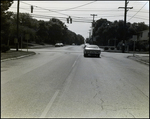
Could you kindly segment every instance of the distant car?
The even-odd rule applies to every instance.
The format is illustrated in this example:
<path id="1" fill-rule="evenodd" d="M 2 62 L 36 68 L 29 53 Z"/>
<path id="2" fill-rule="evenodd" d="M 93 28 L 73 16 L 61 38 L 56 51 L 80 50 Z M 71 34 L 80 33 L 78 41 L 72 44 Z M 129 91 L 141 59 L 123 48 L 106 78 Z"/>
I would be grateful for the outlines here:
<path id="1" fill-rule="evenodd" d="M 56 42 L 55 47 L 62 47 L 63 45 L 63 43 L 57 43 Z"/>
<path id="2" fill-rule="evenodd" d="M 60 43 L 60 46 L 64 46 L 63 43 Z"/>
<path id="3" fill-rule="evenodd" d="M 60 45 L 61 44 L 57 43 L 56 42 L 55 47 L 60 47 Z"/>
<path id="4" fill-rule="evenodd" d="M 100 48 L 96 45 L 86 45 L 84 49 L 84 57 L 91 55 L 89 56 L 95 56 L 100 57 L 101 53 L 101 52 Z"/>

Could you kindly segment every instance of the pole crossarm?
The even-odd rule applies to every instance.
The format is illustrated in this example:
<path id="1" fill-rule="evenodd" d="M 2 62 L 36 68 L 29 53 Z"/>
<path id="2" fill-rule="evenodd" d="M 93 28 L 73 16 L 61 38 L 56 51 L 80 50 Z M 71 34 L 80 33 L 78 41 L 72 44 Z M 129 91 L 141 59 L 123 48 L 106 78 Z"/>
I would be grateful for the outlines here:
<path id="1" fill-rule="evenodd" d="M 133 7 L 127 7 L 127 9 L 133 9 Z M 125 7 L 118 7 L 119 10 L 120 8 L 125 9 Z"/>

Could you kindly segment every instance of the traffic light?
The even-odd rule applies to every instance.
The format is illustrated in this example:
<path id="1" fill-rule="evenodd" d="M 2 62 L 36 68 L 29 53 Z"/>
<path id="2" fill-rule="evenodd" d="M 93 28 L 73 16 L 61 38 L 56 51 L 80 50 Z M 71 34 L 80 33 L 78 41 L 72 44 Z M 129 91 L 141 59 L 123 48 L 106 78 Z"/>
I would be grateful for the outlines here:
<path id="1" fill-rule="evenodd" d="M 33 13 L 33 6 L 31 6 L 31 13 Z"/>
<path id="2" fill-rule="evenodd" d="M 69 16 L 67 19 L 67 23 L 69 23 L 69 20 L 72 25 L 72 18 Z"/>
<path id="3" fill-rule="evenodd" d="M 67 23 L 69 23 L 69 18 L 67 18 Z"/>
<path id="4" fill-rule="evenodd" d="M 72 18 L 70 18 L 70 22 L 72 25 Z"/>

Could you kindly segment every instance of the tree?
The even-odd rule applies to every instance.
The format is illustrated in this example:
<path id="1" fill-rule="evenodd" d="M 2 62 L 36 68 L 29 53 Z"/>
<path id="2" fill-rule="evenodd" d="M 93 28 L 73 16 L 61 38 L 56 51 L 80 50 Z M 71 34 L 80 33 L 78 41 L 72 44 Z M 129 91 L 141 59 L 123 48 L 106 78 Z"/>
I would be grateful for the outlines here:
<path id="1" fill-rule="evenodd" d="M 102 19 L 102 18 L 98 20 L 97 20 L 95 24 L 94 31 L 93 29 L 94 33 L 93 32 L 95 39 L 96 37 L 96 43 L 99 45 L 112 45 L 116 44 L 116 45 L 124 39 L 124 21 L 122 20 L 118 20 L 120 21 L 115 20 L 114 22 L 111 22 L 106 19 Z M 126 41 L 128 41 L 132 36 L 137 34 L 144 30 L 147 30 L 149 28 L 144 22 L 138 23 L 134 23 L 132 24 L 128 22 L 126 25 Z"/>
<path id="2" fill-rule="evenodd" d="M 8 35 L 6 35 L 8 32 L 9 27 L 9 23 L 7 22 L 8 16 L 7 15 L 7 11 L 12 4 L 13 4 L 13 0 L 7 0 L 3 1 L 3 0 L 1 2 L 1 43 L 3 44 L 7 44 L 8 40 L 7 42 L 7 37 L 6 36 Z"/>
<path id="3" fill-rule="evenodd" d="M 144 30 L 148 30 L 149 29 L 148 25 L 147 25 L 143 22 L 141 22 L 137 24 L 137 32 L 144 31 Z"/>
<path id="4" fill-rule="evenodd" d="M 76 38 L 75 44 L 80 45 L 84 43 L 84 37 L 82 35 L 78 34 L 77 36 L 77 40 Z"/>
<path id="5" fill-rule="evenodd" d="M 38 28 L 38 22 L 37 20 L 32 18 L 28 13 L 19 13 L 19 38 L 18 42 L 19 40 L 19 44 L 21 47 L 21 38 L 22 40 L 22 41 L 26 42 L 26 37 L 25 39 L 26 34 L 28 34 L 30 38 L 29 40 L 28 38 L 29 42 L 31 41 L 35 41 L 36 39 L 36 32 Z M 15 14 L 11 12 L 7 12 L 8 15 L 6 16 L 9 16 L 7 20 L 8 24 L 9 22 L 9 27 L 8 31 L 9 29 L 8 35 L 9 33 L 8 38 L 9 40 L 10 38 L 10 43 L 11 45 L 15 45 L 14 42 L 14 38 L 18 37 L 17 36 L 17 31 L 16 27 L 17 23 L 17 14 Z"/>
<path id="6" fill-rule="evenodd" d="M 109 32 L 109 28 L 111 23 L 110 21 L 107 21 L 107 19 L 104 19 L 100 18 L 102 19 L 97 20 L 95 24 L 94 31 L 93 29 L 94 33 L 93 32 L 94 36 L 94 38 L 95 36 L 97 41 L 95 42 L 99 45 L 108 45 L 108 40 L 110 36 L 108 36 Z"/>
<path id="7" fill-rule="evenodd" d="M 72 44 L 73 42 L 77 44 L 81 44 L 83 39 L 81 35 L 77 35 L 73 32 L 69 30 L 68 29 L 66 25 L 60 20 L 55 18 L 50 19 L 49 21 L 45 21 L 41 20 L 39 21 L 31 17 L 30 14 L 26 13 L 19 13 L 19 45 L 21 45 L 21 41 L 23 41 L 23 43 L 27 42 L 25 36 L 28 34 L 29 37 L 28 42 L 35 42 L 40 44 L 43 43 L 55 44 L 57 42 L 61 42 L 65 44 Z M 6 21 L 9 27 L 6 29 L 5 29 L 5 35 L 4 35 L 8 40 L 11 46 L 15 46 L 14 42 L 14 38 L 16 38 L 17 32 L 16 26 L 17 24 L 17 14 L 16 14 L 12 12 L 7 12 L 5 18 L 7 18 Z M 6 44 L 8 42 L 4 43 Z M 7 33 L 7 36 L 6 34 Z M 7 32 L 6 31 L 7 30 Z"/>
<path id="8" fill-rule="evenodd" d="M 47 41 L 45 42 L 49 43 L 47 39 L 48 35 L 48 26 L 46 22 L 42 20 L 39 21 L 39 26 L 37 31 L 36 34 L 37 36 L 36 43 L 41 43 Z"/>

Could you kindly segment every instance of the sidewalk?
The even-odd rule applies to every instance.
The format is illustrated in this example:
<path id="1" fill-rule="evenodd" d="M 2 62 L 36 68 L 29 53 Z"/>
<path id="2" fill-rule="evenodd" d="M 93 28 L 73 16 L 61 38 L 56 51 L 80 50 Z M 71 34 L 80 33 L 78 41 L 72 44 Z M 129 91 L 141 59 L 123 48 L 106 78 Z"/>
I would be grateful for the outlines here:
<path id="1" fill-rule="evenodd" d="M 30 49 L 43 48 L 49 47 L 53 47 L 53 45 L 45 44 L 43 45 L 37 45 L 29 46 L 29 50 Z"/>
<path id="2" fill-rule="evenodd" d="M 137 61 L 141 63 L 149 65 L 149 51 L 143 52 L 145 51 L 141 52 L 135 52 L 135 53 L 133 56 L 133 51 L 129 51 L 124 53 L 128 53 L 130 54 L 126 57 L 129 58 L 133 60 Z M 102 52 L 107 52 L 118 53 L 122 53 L 122 51 L 120 50 L 106 50 L 108 51 L 104 51 Z"/>
<path id="3" fill-rule="evenodd" d="M 129 58 L 139 62 L 142 63 L 149 65 L 149 54 L 137 54 L 133 55 L 134 54 L 130 55 L 126 58 Z"/>
<path id="4" fill-rule="evenodd" d="M 35 54 L 35 52 L 27 51 L 29 52 L 25 51 L 22 51 L 18 50 L 20 51 L 11 50 L 9 51 L 8 51 L 5 53 L 1 53 L 1 62 L 7 61 L 10 60 L 17 59 L 25 57 L 30 56 Z"/>

